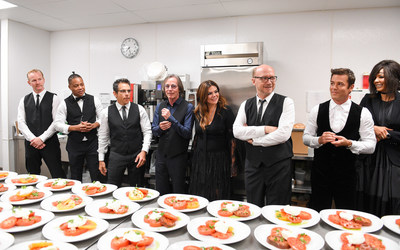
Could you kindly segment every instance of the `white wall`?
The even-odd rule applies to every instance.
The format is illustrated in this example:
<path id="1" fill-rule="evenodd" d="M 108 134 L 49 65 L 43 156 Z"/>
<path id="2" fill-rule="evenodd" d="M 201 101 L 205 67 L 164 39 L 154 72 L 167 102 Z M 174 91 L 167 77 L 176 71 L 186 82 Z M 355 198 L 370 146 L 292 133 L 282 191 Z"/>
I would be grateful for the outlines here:
<path id="1" fill-rule="evenodd" d="M 274 67 L 279 78 L 276 91 L 293 98 L 296 106 L 296 122 L 306 122 L 306 90 L 326 91 L 327 97 L 331 67 L 348 67 L 354 70 L 357 78 L 355 85 L 361 87 L 361 77 L 364 72 L 369 72 L 378 61 L 391 58 L 400 62 L 400 51 L 398 47 L 400 40 L 400 8 L 379 8 L 374 9 L 334 11 L 323 11 L 238 17 L 189 21 L 123 26 L 118 27 L 57 32 L 51 33 L 51 78 L 54 90 L 68 92 L 66 79 L 73 69 L 82 75 L 86 83 L 88 93 L 97 94 L 112 91 L 111 84 L 117 76 L 126 76 L 133 82 L 144 80 L 143 65 L 155 61 L 159 61 L 167 65 L 170 73 L 190 74 L 193 88 L 198 86 L 200 79 L 200 44 L 206 44 L 264 41 L 264 61 Z M 135 37 L 141 45 L 138 57 L 132 59 L 125 59 L 119 51 L 121 42 L 125 37 Z"/>

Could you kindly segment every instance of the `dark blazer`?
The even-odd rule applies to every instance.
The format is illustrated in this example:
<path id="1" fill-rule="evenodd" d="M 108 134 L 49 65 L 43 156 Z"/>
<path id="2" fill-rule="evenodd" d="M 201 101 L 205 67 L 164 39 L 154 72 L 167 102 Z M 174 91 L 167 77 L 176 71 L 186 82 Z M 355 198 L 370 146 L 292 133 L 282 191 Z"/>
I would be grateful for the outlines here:
<path id="1" fill-rule="evenodd" d="M 379 93 L 376 95 L 366 94 L 362 100 L 360 105 L 367 108 L 371 112 L 374 122 L 375 126 L 385 126 L 393 130 L 387 131 L 390 135 L 390 139 L 386 139 L 377 143 L 379 144 L 383 144 L 385 150 L 390 160 L 396 165 L 400 166 L 400 93 L 396 93 L 396 96 L 393 105 L 392 111 L 390 115 L 387 119 L 388 124 L 379 124 L 378 119 L 377 120 L 379 112 L 382 101 Z"/>

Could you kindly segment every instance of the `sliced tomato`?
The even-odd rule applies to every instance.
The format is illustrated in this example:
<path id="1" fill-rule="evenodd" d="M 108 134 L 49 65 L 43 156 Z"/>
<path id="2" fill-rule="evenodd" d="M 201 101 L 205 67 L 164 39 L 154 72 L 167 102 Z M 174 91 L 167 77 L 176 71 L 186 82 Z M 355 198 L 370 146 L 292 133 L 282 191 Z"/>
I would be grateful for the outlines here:
<path id="1" fill-rule="evenodd" d="M 306 245 L 301 242 L 298 238 L 290 237 L 286 239 L 288 240 L 287 241 L 291 248 L 291 249 L 296 250 L 306 250 Z"/>
<path id="2" fill-rule="evenodd" d="M 76 183 L 73 181 L 67 181 L 67 184 L 65 185 L 70 186 L 72 186 Z"/>
<path id="3" fill-rule="evenodd" d="M 222 202 L 221 205 L 221 209 L 226 208 L 226 205 L 234 203 L 232 202 Z"/>
<path id="4" fill-rule="evenodd" d="M 328 220 L 335 224 L 340 225 L 341 219 L 339 215 L 337 214 L 332 214 L 328 216 Z"/>
<path id="5" fill-rule="evenodd" d="M 145 246 L 141 247 L 135 245 L 135 244 L 131 244 L 125 247 L 120 248 L 119 250 L 146 250 L 146 247 Z"/>
<path id="6" fill-rule="evenodd" d="M 370 226 L 372 225 L 372 221 L 370 219 L 357 215 L 353 215 L 353 220 L 357 223 L 362 225 L 363 226 Z"/>
<path id="7" fill-rule="evenodd" d="M 73 229 L 68 228 L 64 230 L 64 235 L 67 236 L 77 236 L 82 234 L 90 230 L 88 229 L 79 228 Z"/>
<path id="8" fill-rule="evenodd" d="M 142 236 L 143 239 L 137 242 L 136 245 L 136 246 L 140 247 L 147 246 L 151 245 L 153 243 L 154 239 L 153 237 L 146 236 Z"/>
<path id="9" fill-rule="evenodd" d="M 182 249 L 185 250 L 202 250 L 202 248 L 196 246 L 190 245 L 191 246 L 186 246 Z"/>
<path id="10" fill-rule="evenodd" d="M 365 243 L 366 243 L 373 249 L 385 249 L 385 247 L 380 239 L 377 238 L 373 236 L 368 234 L 364 234 L 365 239 Z"/>
<path id="11" fill-rule="evenodd" d="M 9 197 L 9 200 L 12 202 L 20 201 L 25 200 L 25 197 L 16 195 L 13 195 Z"/>
<path id="12" fill-rule="evenodd" d="M 209 228 L 211 227 L 204 225 L 202 225 L 198 227 L 198 230 L 199 234 L 204 235 L 211 235 L 217 231 L 213 228 Z"/>
<path id="13" fill-rule="evenodd" d="M 174 221 L 176 221 L 180 218 L 174 215 L 169 212 L 164 212 L 163 216 Z"/>
<path id="14" fill-rule="evenodd" d="M 28 197 L 27 195 L 27 199 L 40 199 L 44 197 L 45 196 L 44 192 L 39 192 L 36 190 L 34 190 Z"/>
<path id="15" fill-rule="evenodd" d="M 86 189 L 85 193 L 88 195 L 93 195 L 97 193 L 97 190 L 95 189 Z"/>
<path id="16" fill-rule="evenodd" d="M 109 212 L 114 211 L 110 209 L 105 206 L 101 207 L 99 209 L 100 214 L 101 213 L 111 213 Z"/>
<path id="17" fill-rule="evenodd" d="M 98 193 L 105 192 L 107 189 L 108 188 L 104 185 L 98 189 L 97 192 Z"/>
<path id="18" fill-rule="evenodd" d="M 68 222 L 64 222 L 66 223 L 62 223 L 59 227 L 60 229 L 64 231 L 64 230 L 68 229 Z"/>
<path id="19" fill-rule="evenodd" d="M 288 217 L 287 217 L 290 222 L 294 224 L 298 224 L 302 222 L 302 219 L 298 216 L 288 215 Z"/>
<path id="20" fill-rule="evenodd" d="M 239 208 L 237 209 L 242 210 L 248 210 L 251 208 L 247 205 L 241 204 L 239 204 Z"/>
<path id="21" fill-rule="evenodd" d="M 217 232 L 213 233 L 212 236 L 219 239 L 226 239 L 230 238 L 233 234 L 233 233 L 228 231 L 228 232 L 224 234 L 225 233 Z"/>
<path id="22" fill-rule="evenodd" d="M 299 217 L 303 220 L 308 220 L 312 218 L 311 214 L 307 212 L 303 211 L 301 211 L 299 215 Z"/>
<path id="23" fill-rule="evenodd" d="M 53 200 L 52 205 L 56 207 L 58 204 L 62 202 L 63 201 L 54 201 Z"/>
<path id="24" fill-rule="evenodd" d="M 271 235 L 273 236 L 277 236 L 282 237 L 282 231 L 287 230 L 281 227 L 275 227 L 271 229 Z"/>
<path id="25" fill-rule="evenodd" d="M 225 217 L 229 217 L 233 215 L 233 213 L 225 209 L 222 209 L 218 211 L 218 215 Z"/>
<path id="26" fill-rule="evenodd" d="M 149 218 L 148 223 L 151 227 L 161 227 L 162 225 L 160 221 L 150 219 Z"/>
<path id="27" fill-rule="evenodd" d="M 111 241 L 111 248 L 115 250 L 119 250 L 120 248 L 128 246 L 131 243 L 126 239 L 122 238 L 124 237 L 119 237 L 118 236 L 114 237 Z"/>
<path id="28" fill-rule="evenodd" d="M 210 247 L 203 248 L 206 250 L 223 250 L 221 248 L 214 246 Z"/>
<path id="29" fill-rule="evenodd" d="M 176 197 L 174 196 L 170 196 L 164 199 L 164 203 L 169 206 L 173 206 L 174 202 L 176 201 Z"/>
<path id="30" fill-rule="evenodd" d="M 42 220 L 42 217 L 37 215 L 32 217 L 35 221 L 35 223 L 36 223 Z"/>
<path id="31" fill-rule="evenodd" d="M 18 218 L 16 222 L 16 226 L 29 226 L 34 224 L 35 223 L 35 219 L 31 217 L 30 217 L 26 219 L 20 218 Z"/>
<path id="32" fill-rule="evenodd" d="M 170 228 L 168 227 L 171 227 L 175 226 L 175 220 L 172 220 L 164 216 L 163 216 L 159 219 L 159 223 L 160 222 L 162 226 Z"/>
<path id="33" fill-rule="evenodd" d="M 360 226 L 362 225 L 353 221 L 342 220 L 341 223 L 341 224 L 344 228 L 351 229 L 357 229 L 355 230 L 361 229 L 362 226 Z"/>
<path id="34" fill-rule="evenodd" d="M 196 200 L 198 199 L 191 201 L 187 201 L 187 209 L 194 209 L 199 207 L 200 205 L 198 201 Z"/>
<path id="35" fill-rule="evenodd" d="M 2 186 L 1 188 L 0 186 L 0 192 L 4 192 L 8 191 L 8 187 L 6 187 Z"/>
<path id="36" fill-rule="evenodd" d="M 56 189 L 61 189 L 66 187 L 66 185 L 52 185 L 51 188 Z"/>
<path id="37" fill-rule="evenodd" d="M 349 243 L 347 237 L 349 235 L 351 235 L 351 233 L 345 232 L 346 233 L 342 233 L 340 237 L 342 243 L 344 244 L 348 244 Z"/>
<path id="38" fill-rule="evenodd" d="M 145 198 L 148 194 L 148 190 L 147 189 L 139 188 L 137 189 L 142 192 Z"/>
<path id="39" fill-rule="evenodd" d="M 121 205 L 117 211 L 114 212 L 117 214 L 124 214 L 128 211 L 129 207 L 125 205 Z"/>
<path id="40" fill-rule="evenodd" d="M 187 205 L 187 202 L 185 201 L 177 201 L 173 204 L 173 208 L 177 210 L 181 210 L 186 209 Z"/>
<path id="41" fill-rule="evenodd" d="M 76 195 L 71 195 L 70 199 L 74 201 L 76 205 L 78 205 L 82 203 L 83 201 L 83 200 L 80 196 Z"/>
<path id="42" fill-rule="evenodd" d="M 311 241 L 311 237 L 308 235 L 304 233 L 300 233 L 302 234 L 298 234 L 297 240 L 298 238 L 303 244 L 307 244 Z"/>
<path id="43" fill-rule="evenodd" d="M 240 209 L 233 212 L 234 215 L 240 217 L 248 217 L 252 214 L 251 213 L 249 209 L 242 208 L 244 209 Z"/>
<path id="44" fill-rule="evenodd" d="M 51 187 L 51 186 L 53 182 L 48 182 L 44 184 L 44 187 Z"/>
<path id="45" fill-rule="evenodd" d="M 205 224 L 209 227 L 213 227 L 214 226 L 217 221 L 218 223 L 218 220 L 208 220 L 208 222 L 207 220 Z"/>
<path id="46" fill-rule="evenodd" d="M 8 229 L 14 227 L 16 225 L 17 219 L 16 217 L 12 216 L 1 222 L 0 227 L 3 229 Z"/>

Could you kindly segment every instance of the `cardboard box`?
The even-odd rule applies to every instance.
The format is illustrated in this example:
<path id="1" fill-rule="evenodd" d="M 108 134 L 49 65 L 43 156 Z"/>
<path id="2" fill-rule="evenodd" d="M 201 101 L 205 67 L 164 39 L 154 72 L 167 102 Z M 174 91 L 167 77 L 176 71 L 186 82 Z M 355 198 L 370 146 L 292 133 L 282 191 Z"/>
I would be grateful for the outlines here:
<path id="1" fill-rule="evenodd" d="M 308 155 L 308 147 L 305 145 L 304 145 L 302 137 L 303 137 L 303 129 L 293 129 L 291 136 L 293 145 L 293 152 L 296 156 L 296 154 L 303 155 Z"/>

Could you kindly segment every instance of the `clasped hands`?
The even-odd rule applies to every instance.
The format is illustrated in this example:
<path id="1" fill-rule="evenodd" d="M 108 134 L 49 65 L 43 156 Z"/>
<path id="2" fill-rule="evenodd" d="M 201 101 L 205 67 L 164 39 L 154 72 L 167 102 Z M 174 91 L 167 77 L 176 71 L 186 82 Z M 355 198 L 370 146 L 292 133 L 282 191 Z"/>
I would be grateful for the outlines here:
<path id="1" fill-rule="evenodd" d="M 47 145 L 38 137 L 36 137 L 30 141 L 30 145 L 35 148 L 40 150 L 41 149 L 42 149 Z"/>
<path id="2" fill-rule="evenodd" d="M 344 137 L 342 136 L 336 135 L 335 133 L 331 132 L 324 132 L 318 139 L 318 143 L 321 144 L 323 144 L 330 143 L 336 147 L 344 146 L 346 147 L 350 147 L 352 144 L 352 142 Z"/>

